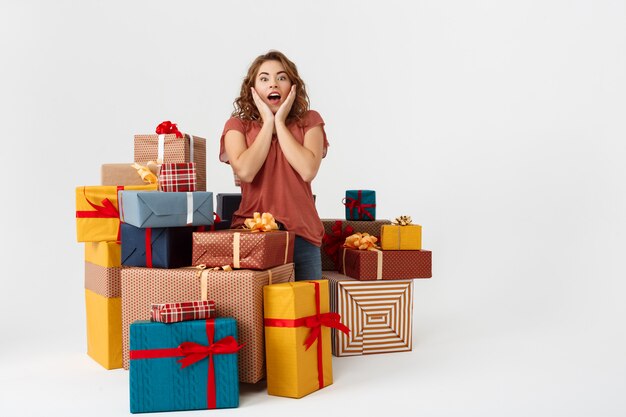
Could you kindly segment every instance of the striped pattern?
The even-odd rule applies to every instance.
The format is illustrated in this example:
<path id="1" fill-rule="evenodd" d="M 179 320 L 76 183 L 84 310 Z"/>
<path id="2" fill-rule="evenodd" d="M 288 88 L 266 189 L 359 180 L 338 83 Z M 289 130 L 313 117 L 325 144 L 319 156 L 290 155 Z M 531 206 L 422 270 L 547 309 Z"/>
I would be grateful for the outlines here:
<path id="1" fill-rule="evenodd" d="M 332 336 L 332 351 L 335 356 L 349 356 L 369 354 L 399 352 L 412 350 L 413 280 L 379 281 L 359 281 L 336 272 L 324 271 L 322 277 L 328 279 L 330 288 L 331 311 L 336 312 L 341 315 L 341 322 L 350 329 L 349 336 L 333 329 Z"/>
<path id="2" fill-rule="evenodd" d="M 173 303 L 152 304 L 150 312 L 150 320 L 165 323 L 173 323 L 182 321 L 186 321 L 211 318 L 215 317 L 215 301 L 193 301 L 189 302 Z"/>
<path id="3" fill-rule="evenodd" d="M 168 192 L 191 192 L 196 191 L 196 176 L 195 163 L 191 162 L 187 162 L 183 163 L 165 163 L 161 165 L 159 176 L 159 187 L 161 191 Z"/>

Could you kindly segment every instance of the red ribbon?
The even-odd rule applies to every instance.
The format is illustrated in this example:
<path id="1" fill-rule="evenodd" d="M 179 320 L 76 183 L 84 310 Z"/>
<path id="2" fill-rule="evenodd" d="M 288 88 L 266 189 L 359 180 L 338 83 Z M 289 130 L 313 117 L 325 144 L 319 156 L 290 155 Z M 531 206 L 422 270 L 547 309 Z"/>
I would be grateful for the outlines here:
<path id="1" fill-rule="evenodd" d="M 219 216 L 216 212 L 213 212 L 214 216 L 214 223 L 210 226 L 210 230 L 213 231 L 215 231 L 215 224 L 221 222 L 221 218 Z"/>
<path id="2" fill-rule="evenodd" d="M 178 124 L 173 123 L 170 121 L 165 121 L 161 123 L 156 127 L 156 133 L 159 134 L 170 134 L 174 133 L 175 134 L 177 138 L 183 138 L 183 137 L 182 133 L 178 130 L 177 125 Z"/>
<path id="3" fill-rule="evenodd" d="M 342 232 L 342 220 L 337 220 L 331 228 L 331 233 L 323 235 L 323 248 L 326 254 L 330 256 L 336 266 L 338 263 L 338 259 L 341 248 L 346 238 L 354 233 L 354 229 L 350 226 L 346 226 L 345 230 Z"/>
<path id="4" fill-rule="evenodd" d="M 146 228 L 145 231 L 145 236 L 146 258 L 146 267 L 149 268 L 153 268 L 152 261 L 152 232 L 151 234 L 152 228 Z"/>
<path id="5" fill-rule="evenodd" d="M 340 322 L 340 314 L 332 312 L 321 314 L 319 282 L 309 282 L 315 286 L 315 295 L 316 315 L 295 319 L 276 319 L 268 318 L 264 319 L 265 326 L 272 327 L 299 327 L 304 326 L 312 329 L 304 342 L 307 351 L 317 339 L 317 356 L 318 378 L 318 384 L 320 389 L 324 387 L 323 378 L 323 372 L 322 337 L 321 327 L 324 326 L 334 328 L 346 334 L 350 332 L 349 328 Z"/>
<path id="6" fill-rule="evenodd" d="M 86 187 L 83 187 L 83 191 L 84 197 L 88 204 L 93 207 L 96 211 L 84 211 L 76 210 L 76 218 L 119 218 L 119 211 L 115 206 L 108 198 L 104 198 L 101 202 L 101 206 L 95 204 L 88 199 L 86 195 Z M 117 241 L 120 241 L 121 226 L 122 225 L 118 226 Z M 124 186 L 117 186 L 117 191 L 124 190 Z"/>
<path id="7" fill-rule="evenodd" d="M 208 357 L 209 362 L 208 366 L 207 387 L 207 408 L 212 409 L 216 408 L 216 397 L 215 376 L 213 359 L 213 355 L 218 354 L 228 354 L 238 352 L 244 345 L 238 346 L 234 336 L 228 336 L 214 343 L 214 319 L 207 319 L 205 327 L 209 344 L 208 346 L 201 345 L 194 342 L 183 342 L 176 348 L 137 350 L 131 350 L 129 353 L 131 360 L 142 359 L 167 358 L 183 356 L 183 358 L 177 361 L 183 369 L 195 363 Z"/>
<path id="8" fill-rule="evenodd" d="M 356 209 L 358 215 L 357 219 L 360 220 L 364 219 L 364 215 L 368 216 L 371 220 L 375 220 L 371 213 L 365 209 L 370 208 L 375 208 L 377 204 L 362 204 L 362 190 L 358 190 L 357 200 L 349 197 L 342 199 L 342 202 L 349 210 L 350 215 L 353 217 L 353 210 Z"/>

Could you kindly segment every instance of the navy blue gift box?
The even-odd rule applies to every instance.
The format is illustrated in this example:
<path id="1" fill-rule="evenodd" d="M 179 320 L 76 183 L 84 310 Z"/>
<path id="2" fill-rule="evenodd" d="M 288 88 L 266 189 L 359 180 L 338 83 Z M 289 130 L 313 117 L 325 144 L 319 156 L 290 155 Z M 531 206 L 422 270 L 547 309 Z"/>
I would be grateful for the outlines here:
<path id="1" fill-rule="evenodd" d="M 191 226 L 185 227 L 151 228 L 139 228 L 126 223 L 121 223 L 121 265 L 127 266 L 165 268 L 175 268 L 191 266 L 192 242 L 192 234 L 196 228 Z"/>

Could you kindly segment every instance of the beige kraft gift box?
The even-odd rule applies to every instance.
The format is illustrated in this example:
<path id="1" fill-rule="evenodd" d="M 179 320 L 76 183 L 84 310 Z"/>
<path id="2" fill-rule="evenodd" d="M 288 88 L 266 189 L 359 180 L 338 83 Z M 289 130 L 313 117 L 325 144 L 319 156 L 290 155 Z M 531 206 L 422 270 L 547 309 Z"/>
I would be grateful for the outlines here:
<path id="1" fill-rule="evenodd" d="M 264 324 L 263 319 L 263 286 L 294 281 L 294 264 L 290 263 L 266 270 L 235 270 L 231 271 L 202 269 L 194 267 L 171 269 L 128 267 L 122 268 L 122 317 L 123 363 L 125 369 L 129 368 L 129 326 L 135 320 L 150 320 L 150 308 L 153 303 L 170 303 L 200 300 L 211 300 L 216 302 L 216 317 L 232 317 L 237 320 L 238 332 L 238 342 L 245 345 L 239 352 L 239 377 L 241 382 L 256 383 L 265 376 Z"/>
<path id="2" fill-rule="evenodd" d="M 196 191 L 206 191 L 206 139 L 185 133 L 182 138 L 177 138 L 175 134 L 169 134 L 159 135 L 155 134 L 137 135 L 134 136 L 134 159 L 136 163 L 145 164 L 150 161 L 158 162 L 160 151 L 162 149 L 162 163 L 173 163 L 194 162 L 196 173 Z"/>

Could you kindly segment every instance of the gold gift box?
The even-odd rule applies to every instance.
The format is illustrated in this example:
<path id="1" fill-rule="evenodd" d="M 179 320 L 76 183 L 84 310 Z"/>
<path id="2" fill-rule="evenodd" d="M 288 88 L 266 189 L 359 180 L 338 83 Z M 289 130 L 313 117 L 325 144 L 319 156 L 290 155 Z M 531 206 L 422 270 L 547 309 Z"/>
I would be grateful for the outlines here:
<path id="1" fill-rule="evenodd" d="M 148 191 L 157 189 L 156 183 L 142 186 L 82 186 L 76 188 L 76 215 L 77 241 L 84 242 L 117 241 L 119 238 L 120 219 L 118 209 L 118 190 L 139 190 Z"/>
<path id="2" fill-rule="evenodd" d="M 107 298 L 85 288 L 87 332 L 87 354 L 106 369 L 114 369 L 122 367 L 122 332 L 121 309 L 121 298 Z"/>
<path id="3" fill-rule="evenodd" d="M 116 242 L 85 242 L 85 261 L 104 267 L 121 267 L 121 245 Z"/>
<path id="4" fill-rule="evenodd" d="M 394 225 L 383 225 L 381 228 L 381 248 L 384 250 L 420 250 L 422 247 L 422 229 L 421 225 L 408 225 L 404 226 Z"/>
<path id="5" fill-rule="evenodd" d="M 320 314 L 329 313 L 329 300 L 328 283 L 325 279 L 318 281 L 307 281 L 279 284 L 264 287 L 264 316 L 266 320 L 265 331 L 267 379 L 267 386 L 268 394 L 272 395 L 296 398 L 300 398 L 320 389 L 318 370 L 318 343 L 321 343 L 322 355 L 323 387 L 332 384 L 331 332 L 329 327 L 321 326 L 321 338 L 316 340 L 307 350 L 304 344 L 312 329 L 305 326 L 293 327 L 276 327 L 268 324 L 268 319 L 282 319 L 293 320 L 316 315 L 316 299 L 314 282 L 319 283 L 320 308 Z"/>

